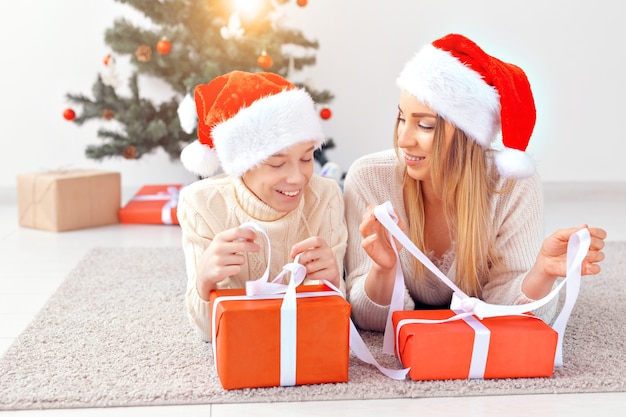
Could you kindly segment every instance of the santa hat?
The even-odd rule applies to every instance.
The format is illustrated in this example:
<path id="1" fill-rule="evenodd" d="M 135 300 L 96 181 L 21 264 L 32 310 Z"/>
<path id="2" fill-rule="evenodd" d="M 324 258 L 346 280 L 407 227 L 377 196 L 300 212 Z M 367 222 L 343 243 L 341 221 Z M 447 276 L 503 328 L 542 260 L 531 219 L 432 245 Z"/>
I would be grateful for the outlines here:
<path id="1" fill-rule="evenodd" d="M 504 148 L 496 153 L 495 161 L 500 174 L 508 178 L 523 178 L 532 176 L 535 171 L 535 163 L 525 151 L 533 131 L 536 118 L 535 104 L 529 82 L 523 70 L 515 65 L 504 62 L 486 53 L 472 41 L 462 35 L 450 34 L 425 46 L 406 64 L 397 81 L 399 87 L 414 95 L 418 100 L 434 110 L 437 114 L 460 129 L 485 148 L 489 148 L 496 138 L 497 133 L 501 131 Z"/>
<path id="2" fill-rule="evenodd" d="M 198 117 L 198 139 L 185 147 L 181 154 L 181 161 L 187 169 L 203 177 L 208 177 L 214 174 L 220 165 L 224 172 L 232 176 L 239 177 L 249 170 L 257 166 L 274 154 L 302 142 L 313 141 L 316 147 L 320 147 L 324 141 L 324 135 L 311 96 L 303 89 L 298 88 L 280 76 L 274 73 L 234 71 L 215 78 L 208 84 L 198 85 L 195 89 L 195 100 Z"/>

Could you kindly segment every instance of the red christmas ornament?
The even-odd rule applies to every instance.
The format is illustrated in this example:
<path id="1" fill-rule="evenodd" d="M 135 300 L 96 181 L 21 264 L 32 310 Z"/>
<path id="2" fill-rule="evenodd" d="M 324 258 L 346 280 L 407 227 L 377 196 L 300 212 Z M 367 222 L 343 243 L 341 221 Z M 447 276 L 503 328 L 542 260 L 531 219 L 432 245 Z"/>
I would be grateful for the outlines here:
<path id="1" fill-rule="evenodd" d="M 68 108 L 64 110 L 63 115 L 64 118 L 69 121 L 73 121 L 74 120 L 76 115 L 75 114 L 74 110 L 70 108 Z"/>
<path id="2" fill-rule="evenodd" d="M 332 113 L 330 109 L 325 107 L 326 108 L 321 109 L 320 113 L 320 117 L 325 120 L 331 119 Z"/>
<path id="3" fill-rule="evenodd" d="M 298 6 L 303 7 L 305 7 L 308 3 L 308 1 L 306 0 L 297 0 L 297 2 Z"/>
<path id="4" fill-rule="evenodd" d="M 271 56 L 266 54 L 264 51 L 262 54 L 258 56 L 257 61 L 258 66 L 262 68 L 263 69 L 267 69 L 271 68 L 273 64 L 273 60 Z"/>
<path id="5" fill-rule="evenodd" d="M 167 55 L 171 50 L 172 49 L 172 45 L 170 41 L 165 38 L 163 38 L 157 42 L 156 48 L 159 53 L 163 55 Z"/>
<path id="6" fill-rule="evenodd" d="M 125 159 L 136 159 L 137 153 L 136 147 L 132 145 L 129 145 L 123 150 L 122 155 Z"/>
<path id="7" fill-rule="evenodd" d="M 115 116 L 115 114 L 113 110 L 109 109 L 104 109 L 102 113 L 102 118 L 104 118 L 106 120 L 112 120 Z"/>

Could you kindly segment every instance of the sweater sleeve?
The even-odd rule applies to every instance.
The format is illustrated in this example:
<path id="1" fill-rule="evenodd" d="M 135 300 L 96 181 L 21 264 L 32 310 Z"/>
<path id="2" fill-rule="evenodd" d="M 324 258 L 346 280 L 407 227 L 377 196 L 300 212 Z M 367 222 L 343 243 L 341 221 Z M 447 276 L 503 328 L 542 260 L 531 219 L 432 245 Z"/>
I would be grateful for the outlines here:
<path id="1" fill-rule="evenodd" d="M 522 290 L 522 284 L 528 271 L 532 268 L 540 249 L 544 237 L 543 224 L 543 197 L 539 175 L 523 180 L 517 180 L 514 187 L 510 193 L 503 193 L 498 196 L 494 205 L 494 222 L 497 231 L 496 244 L 500 262 L 491 269 L 488 281 L 483 285 L 482 297 L 486 302 L 497 304 L 523 304 L 535 301 L 526 296 Z M 539 317 L 549 323 L 555 315 L 558 300 L 554 300 L 534 312 Z"/>
<path id="2" fill-rule="evenodd" d="M 343 274 L 348 233 L 344 213 L 344 202 L 341 190 L 336 184 L 332 184 L 331 191 L 329 194 L 324 212 L 325 218 L 321 225 L 321 229 L 319 235 L 329 240 L 327 242 L 330 247 L 334 255 L 340 275 L 340 290 L 345 297 L 346 289 L 345 280 Z"/>
<path id="3" fill-rule="evenodd" d="M 198 211 L 189 195 L 188 189 L 183 189 L 180 194 L 177 215 L 182 231 L 182 245 L 186 260 L 187 282 L 185 301 L 188 318 L 202 340 L 211 342 L 210 303 L 200 297 L 196 289 L 197 268 L 202 255 L 212 240 L 213 235 L 208 233 L 209 227 L 199 214 Z"/>
<path id="4" fill-rule="evenodd" d="M 389 310 L 389 305 L 384 306 L 376 303 L 370 299 L 365 290 L 365 281 L 372 264 L 371 259 L 361 247 L 361 238 L 359 227 L 364 213 L 369 205 L 377 205 L 389 201 L 403 212 L 401 179 L 397 178 L 395 154 L 391 151 L 386 151 L 357 159 L 351 166 L 345 178 L 344 185 L 345 216 L 348 229 L 348 244 L 345 256 L 347 297 L 352 307 L 352 315 L 356 325 L 364 330 L 384 331 Z M 405 309 L 412 309 L 415 304 L 405 289 Z"/>

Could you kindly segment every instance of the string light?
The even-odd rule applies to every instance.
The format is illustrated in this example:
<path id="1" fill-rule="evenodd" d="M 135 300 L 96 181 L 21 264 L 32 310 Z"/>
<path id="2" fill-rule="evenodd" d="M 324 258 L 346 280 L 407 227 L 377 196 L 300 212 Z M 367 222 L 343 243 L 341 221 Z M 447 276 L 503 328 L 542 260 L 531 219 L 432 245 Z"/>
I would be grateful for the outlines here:
<path id="1" fill-rule="evenodd" d="M 264 0 L 234 0 L 234 5 L 236 10 L 240 12 L 243 15 L 251 16 L 255 16 L 259 14 L 262 9 L 264 4 Z"/>

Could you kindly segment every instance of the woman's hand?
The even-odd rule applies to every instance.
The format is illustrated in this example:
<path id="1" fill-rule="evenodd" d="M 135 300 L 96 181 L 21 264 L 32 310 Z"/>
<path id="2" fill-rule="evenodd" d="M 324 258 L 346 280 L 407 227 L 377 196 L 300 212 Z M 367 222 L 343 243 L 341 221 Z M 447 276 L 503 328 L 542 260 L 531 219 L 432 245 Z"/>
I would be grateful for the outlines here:
<path id="1" fill-rule="evenodd" d="M 320 237 L 314 236 L 297 243 L 292 247 L 290 255 L 293 258 L 300 254 L 299 262 L 305 266 L 307 271 L 306 278 L 310 280 L 326 280 L 330 282 L 338 288 L 340 288 L 340 280 L 343 279 L 340 273 L 333 251 L 325 240 Z"/>
<path id="2" fill-rule="evenodd" d="M 365 281 L 365 290 L 369 298 L 375 303 L 381 305 L 389 305 L 393 291 L 395 279 L 395 267 L 398 260 L 388 237 L 389 234 L 387 230 L 376 218 L 374 214 L 374 205 L 368 207 L 366 212 L 363 217 L 359 230 L 363 238 L 361 245 L 373 262 Z M 400 243 L 394 239 L 397 250 L 400 251 L 401 247 Z M 403 232 L 406 232 L 401 220 L 398 225 Z"/>
<path id="3" fill-rule="evenodd" d="M 591 238 L 590 247 L 582 263 L 581 271 L 582 275 L 597 275 L 601 270 L 599 263 L 605 259 L 605 255 L 602 251 L 605 246 L 606 230 L 599 228 L 590 228 L 585 225 L 583 227 L 562 229 L 557 230 L 545 239 L 533 267 L 524 281 L 522 289 L 527 296 L 532 299 L 540 299 L 549 293 L 554 283 L 558 277 L 565 277 L 567 272 L 567 247 L 570 236 L 582 228 L 588 228 Z"/>
<path id="4" fill-rule="evenodd" d="M 581 229 L 581 228 L 568 228 L 570 229 L 561 229 L 556 231 L 544 240 L 538 258 L 540 258 L 546 275 L 557 277 L 564 277 L 566 274 L 567 251 L 568 241 L 571 235 Z M 601 270 L 599 263 L 606 257 L 602 251 L 605 245 L 606 231 L 600 228 L 589 228 L 586 225 L 582 227 L 588 229 L 591 237 L 590 247 L 588 252 L 583 261 L 581 273 L 584 275 L 591 275 L 598 274 Z"/>
<path id="5" fill-rule="evenodd" d="M 241 272 L 242 266 L 245 262 L 244 252 L 258 252 L 260 247 L 255 241 L 257 236 L 255 232 L 246 228 L 233 228 L 217 233 L 201 257 L 196 282 L 196 288 L 201 298 L 208 301 L 210 291 L 216 288 L 218 283 L 222 281 L 227 277 L 236 275 Z"/>
<path id="6" fill-rule="evenodd" d="M 387 230 L 376 218 L 374 212 L 375 206 L 371 205 L 363 216 L 359 229 L 360 233 L 363 238 L 361 244 L 362 247 L 375 264 L 377 264 L 380 268 L 385 270 L 394 268 L 397 260 L 397 256 L 394 251 L 389 239 L 389 234 Z M 400 243 L 394 239 L 395 244 L 398 251 L 401 249 Z M 404 226 L 401 221 L 398 225 L 403 232 L 405 231 Z"/>

